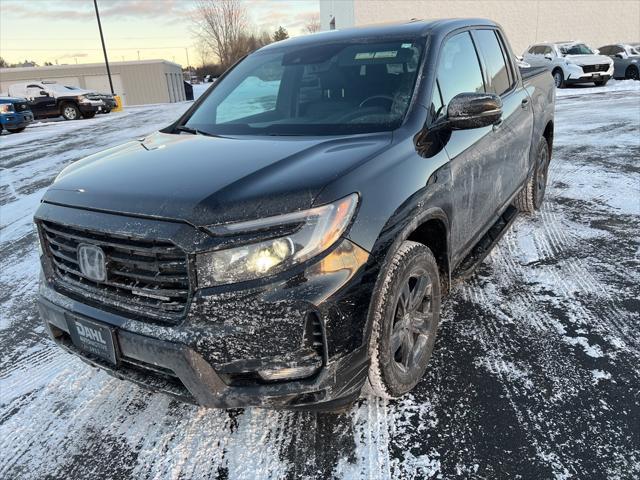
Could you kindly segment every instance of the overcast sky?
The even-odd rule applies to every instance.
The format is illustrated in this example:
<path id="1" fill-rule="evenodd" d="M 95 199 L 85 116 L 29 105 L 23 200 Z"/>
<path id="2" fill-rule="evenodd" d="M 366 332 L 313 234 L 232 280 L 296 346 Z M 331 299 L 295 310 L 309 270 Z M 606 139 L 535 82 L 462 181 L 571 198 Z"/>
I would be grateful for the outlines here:
<path id="1" fill-rule="evenodd" d="M 86 63 L 102 61 L 102 53 L 92 0 L 0 0 L 0 54 L 9 64 L 29 59 L 42 64 L 46 61 L 62 63 Z M 98 0 L 110 61 L 130 60 L 163 58 L 186 66 L 187 47 L 191 65 L 199 65 L 201 60 L 195 42 L 191 17 L 195 2 L 191 0 Z M 245 5 L 256 31 L 266 30 L 271 34 L 280 25 L 287 29 L 291 36 L 302 33 L 308 16 L 319 11 L 319 0 L 245 0 Z"/>

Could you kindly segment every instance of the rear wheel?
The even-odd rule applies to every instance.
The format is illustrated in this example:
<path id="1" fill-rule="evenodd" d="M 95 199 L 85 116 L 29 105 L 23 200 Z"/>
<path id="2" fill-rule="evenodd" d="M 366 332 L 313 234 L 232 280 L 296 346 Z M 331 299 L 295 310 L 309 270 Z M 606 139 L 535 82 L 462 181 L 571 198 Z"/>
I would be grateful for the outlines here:
<path id="1" fill-rule="evenodd" d="M 625 79 L 639 80 L 640 78 L 640 74 L 638 68 L 634 66 L 630 66 L 626 69 L 625 74 Z"/>
<path id="2" fill-rule="evenodd" d="M 378 278 L 370 309 L 370 320 L 372 327 L 369 351 L 371 362 L 368 378 L 365 388 L 368 392 L 383 398 L 395 398 L 407 393 L 419 382 L 425 371 L 433 349 L 440 317 L 441 290 L 437 263 L 430 249 L 420 243 L 405 241 L 399 247 L 386 261 Z"/>
<path id="3" fill-rule="evenodd" d="M 61 108 L 61 113 L 65 120 L 76 120 L 80 118 L 80 112 L 77 106 L 71 103 L 64 103 Z"/>
<path id="4" fill-rule="evenodd" d="M 555 86 L 558 88 L 564 88 L 565 86 L 565 81 L 563 73 L 561 69 L 558 68 L 553 71 L 553 75 Z"/>
<path id="5" fill-rule="evenodd" d="M 26 127 L 22 127 L 20 128 L 8 128 L 7 130 L 11 133 L 19 133 L 25 130 Z M 0 131 L 1 133 L 1 128 Z"/>
<path id="6" fill-rule="evenodd" d="M 524 187 L 515 198 L 514 203 L 518 210 L 528 213 L 532 213 L 540 208 L 542 204 L 546 190 L 548 178 L 548 170 L 550 161 L 549 148 L 547 141 L 543 136 L 539 144 L 536 160 L 536 165 L 532 173 L 528 179 Z"/>

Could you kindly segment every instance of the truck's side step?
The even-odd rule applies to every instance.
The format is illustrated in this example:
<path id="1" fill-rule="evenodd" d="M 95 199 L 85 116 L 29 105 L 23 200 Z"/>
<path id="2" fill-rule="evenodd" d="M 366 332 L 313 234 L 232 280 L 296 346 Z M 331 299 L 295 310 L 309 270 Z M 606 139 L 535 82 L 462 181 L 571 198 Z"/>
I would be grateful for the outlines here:
<path id="1" fill-rule="evenodd" d="M 479 241 L 456 269 L 453 274 L 454 281 L 457 280 L 465 279 L 472 275 L 476 268 L 490 252 L 507 230 L 516 218 L 519 212 L 517 208 L 512 205 L 510 205 L 489 230 Z"/>

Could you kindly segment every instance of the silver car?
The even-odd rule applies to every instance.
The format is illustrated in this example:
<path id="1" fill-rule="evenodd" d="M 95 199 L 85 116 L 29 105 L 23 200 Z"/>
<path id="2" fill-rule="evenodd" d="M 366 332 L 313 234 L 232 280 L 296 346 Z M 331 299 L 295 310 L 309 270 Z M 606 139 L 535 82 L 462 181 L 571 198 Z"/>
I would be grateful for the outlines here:
<path id="1" fill-rule="evenodd" d="M 640 79 L 640 43 L 622 44 L 617 44 L 607 45 L 599 48 L 599 53 L 611 57 L 614 63 L 614 78 L 632 79 L 636 80 Z"/>

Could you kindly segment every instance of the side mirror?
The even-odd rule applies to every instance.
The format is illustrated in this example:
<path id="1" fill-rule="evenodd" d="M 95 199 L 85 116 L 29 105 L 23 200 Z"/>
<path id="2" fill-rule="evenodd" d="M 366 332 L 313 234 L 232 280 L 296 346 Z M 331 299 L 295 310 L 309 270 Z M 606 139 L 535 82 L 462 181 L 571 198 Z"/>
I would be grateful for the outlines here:
<path id="1" fill-rule="evenodd" d="M 615 57 L 620 59 L 624 59 L 625 58 L 624 54 L 620 53 L 616 53 L 618 54 L 615 54 Z"/>
<path id="2" fill-rule="evenodd" d="M 593 52 L 595 54 L 599 54 L 600 52 L 600 50 L 598 49 L 594 49 Z"/>
<path id="3" fill-rule="evenodd" d="M 450 100 L 447 109 L 447 125 L 452 129 L 458 130 L 480 128 L 496 124 L 502 119 L 502 102 L 499 96 L 491 93 L 461 93 Z"/>
<path id="4" fill-rule="evenodd" d="M 42 90 L 39 92 L 41 96 L 48 97 L 49 95 L 46 91 Z"/>
<path id="5" fill-rule="evenodd" d="M 548 60 L 552 60 L 553 58 L 552 54 L 548 53 L 544 55 L 544 59 L 545 58 Z"/>

